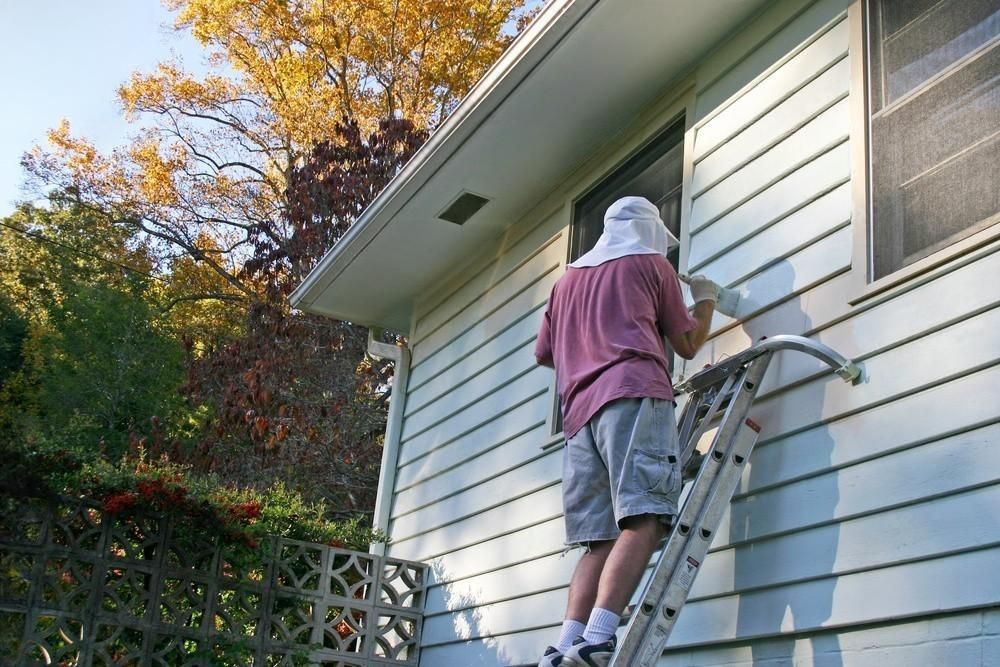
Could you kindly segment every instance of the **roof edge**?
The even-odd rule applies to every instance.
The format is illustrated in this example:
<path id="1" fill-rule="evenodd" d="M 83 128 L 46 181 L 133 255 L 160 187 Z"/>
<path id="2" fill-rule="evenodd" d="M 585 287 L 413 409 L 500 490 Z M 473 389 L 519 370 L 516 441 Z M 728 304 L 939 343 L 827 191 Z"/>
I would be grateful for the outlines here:
<path id="1" fill-rule="evenodd" d="M 443 163 L 508 96 L 491 94 L 504 82 L 515 89 L 599 0 L 550 0 L 525 31 L 521 33 L 471 90 L 454 111 L 365 210 L 339 241 L 332 246 L 288 298 L 292 307 L 309 312 L 323 313 L 309 309 L 319 296 L 389 222 L 394 211 L 376 228 L 376 222 L 404 193 L 407 188 L 419 188 L 438 170 L 427 167 L 436 157 Z M 412 192 L 396 207 L 397 211 L 413 193 Z M 543 41 L 549 43 L 547 48 L 537 47 Z M 472 119 L 478 113 L 482 117 Z"/>

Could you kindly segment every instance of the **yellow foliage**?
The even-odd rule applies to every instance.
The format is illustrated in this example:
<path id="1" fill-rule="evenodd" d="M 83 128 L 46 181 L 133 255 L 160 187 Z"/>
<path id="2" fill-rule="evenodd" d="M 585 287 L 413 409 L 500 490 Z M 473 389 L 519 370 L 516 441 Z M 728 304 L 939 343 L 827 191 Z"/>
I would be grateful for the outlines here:
<path id="1" fill-rule="evenodd" d="M 167 5 L 178 12 L 176 27 L 189 29 L 202 44 L 223 56 L 230 67 L 242 75 L 247 91 L 270 101 L 280 133 L 303 146 L 330 136 L 330 125 L 346 115 L 364 124 L 399 114 L 420 126 L 432 127 L 439 123 L 508 45 L 511 31 L 504 29 L 525 3 L 521 0 L 273 0 L 168 0 Z"/>
<path id="2" fill-rule="evenodd" d="M 432 128 L 441 122 L 511 41 L 514 24 L 525 17 L 522 0 L 166 0 L 176 15 L 175 29 L 190 31 L 206 48 L 215 67 L 212 75 L 196 78 L 174 63 L 163 63 L 151 72 L 136 72 L 117 91 L 126 117 L 144 122 L 131 144 L 107 156 L 86 140 L 72 135 L 67 120 L 49 133 L 49 150 L 37 148 L 24 158 L 29 173 L 45 184 L 72 192 L 83 202 L 135 226 L 136 233 L 176 255 L 178 249 L 247 297 L 259 291 L 240 274 L 241 264 L 253 253 L 252 235 L 266 227 L 278 245 L 288 237 L 283 225 L 289 174 L 317 142 L 333 138 L 336 124 L 348 119 L 371 131 L 383 118 L 406 117 L 419 127 Z M 220 252 L 199 254 L 196 239 L 212 237 Z"/>

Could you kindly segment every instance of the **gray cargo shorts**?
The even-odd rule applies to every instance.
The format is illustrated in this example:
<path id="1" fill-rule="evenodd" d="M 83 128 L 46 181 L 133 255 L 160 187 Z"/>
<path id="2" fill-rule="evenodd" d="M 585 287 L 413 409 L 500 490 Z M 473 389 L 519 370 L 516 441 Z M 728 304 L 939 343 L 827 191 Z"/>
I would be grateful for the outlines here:
<path id="1" fill-rule="evenodd" d="M 568 439 L 564 453 L 563 498 L 567 545 L 615 539 L 620 533 L 620 522 L 628 517 L 646 514 L 659 515 L 666 524 L 677 512 L 677 504 L 682 484 L 678 440 L 673 401 L 653 398 L 623 398 L 612 401 L 601 408 L 580 431 Z"/>

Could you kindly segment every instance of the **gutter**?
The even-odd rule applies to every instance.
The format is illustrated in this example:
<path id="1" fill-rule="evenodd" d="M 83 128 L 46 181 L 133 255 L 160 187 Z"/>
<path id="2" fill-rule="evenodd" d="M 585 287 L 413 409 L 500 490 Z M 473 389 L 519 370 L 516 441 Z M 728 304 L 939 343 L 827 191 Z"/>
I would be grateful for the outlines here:
<path id="1" fill-rule="evenodd" d="M 367 208 L 345 234 L 325 255 L 288 298 L 292 306 L 307 311 L 325 289 L 335 280 L 390 222 L 395 214 L 407 203 L 506 99 L 561 42 L 564 38 L 596 4 L 598 0 L 550 0 L 528 28 L 521 34 L 475 86 L 455 110 Z"/>
<path id="2" fill-rule="evenodd" d="M 405 396 L 410 366 L 411 355 L 407 347 L 381 342 L 374 339 L 375 329 L 369 329 L 367 352 L 375 358 L 393 360 L 394 370 L 386 430 L 384 439 L 376 502 L 373 520 L 373 529 L 388 533 L 390 513 L 394 489 L 405 401 Z M 379 556 L 385 556 L 386 542 L 370 544 L 370 552 Z"/>

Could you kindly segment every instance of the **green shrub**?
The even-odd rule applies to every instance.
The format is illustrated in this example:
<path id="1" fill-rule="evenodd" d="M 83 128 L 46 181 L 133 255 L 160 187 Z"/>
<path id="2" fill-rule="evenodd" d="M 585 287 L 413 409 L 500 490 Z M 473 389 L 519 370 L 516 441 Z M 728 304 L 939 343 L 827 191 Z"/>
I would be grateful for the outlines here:
<path id="1" fill-rule="evenodd" d="M 296 492 L 279 483 L 263 491 L 228 487 L 213 475 L 195 473 L 188 467 L 162 459 L 150 460 L 142 450 L 113 463 L 102 457 L 99 448 L 87 453 L 39 439 L 29 445 L 0 444 L 0 455 L 6 463 L 0 475 L 0 493 L 17 496 L 51 497 L 61 495 L 87 498 L 102 503 L 104 511 L 114 515 L 153 511 L 174 516 L 178 527 L 195 535 L 212 534 L 235 546 L 255 549 L 268 537 L 282 537 L 365 551 L 371 542 L 384 541 L 385 537 L 363 524 L 361 517 L 339 522 L 329 520 L 323 504 L 307 502 Z"/>

